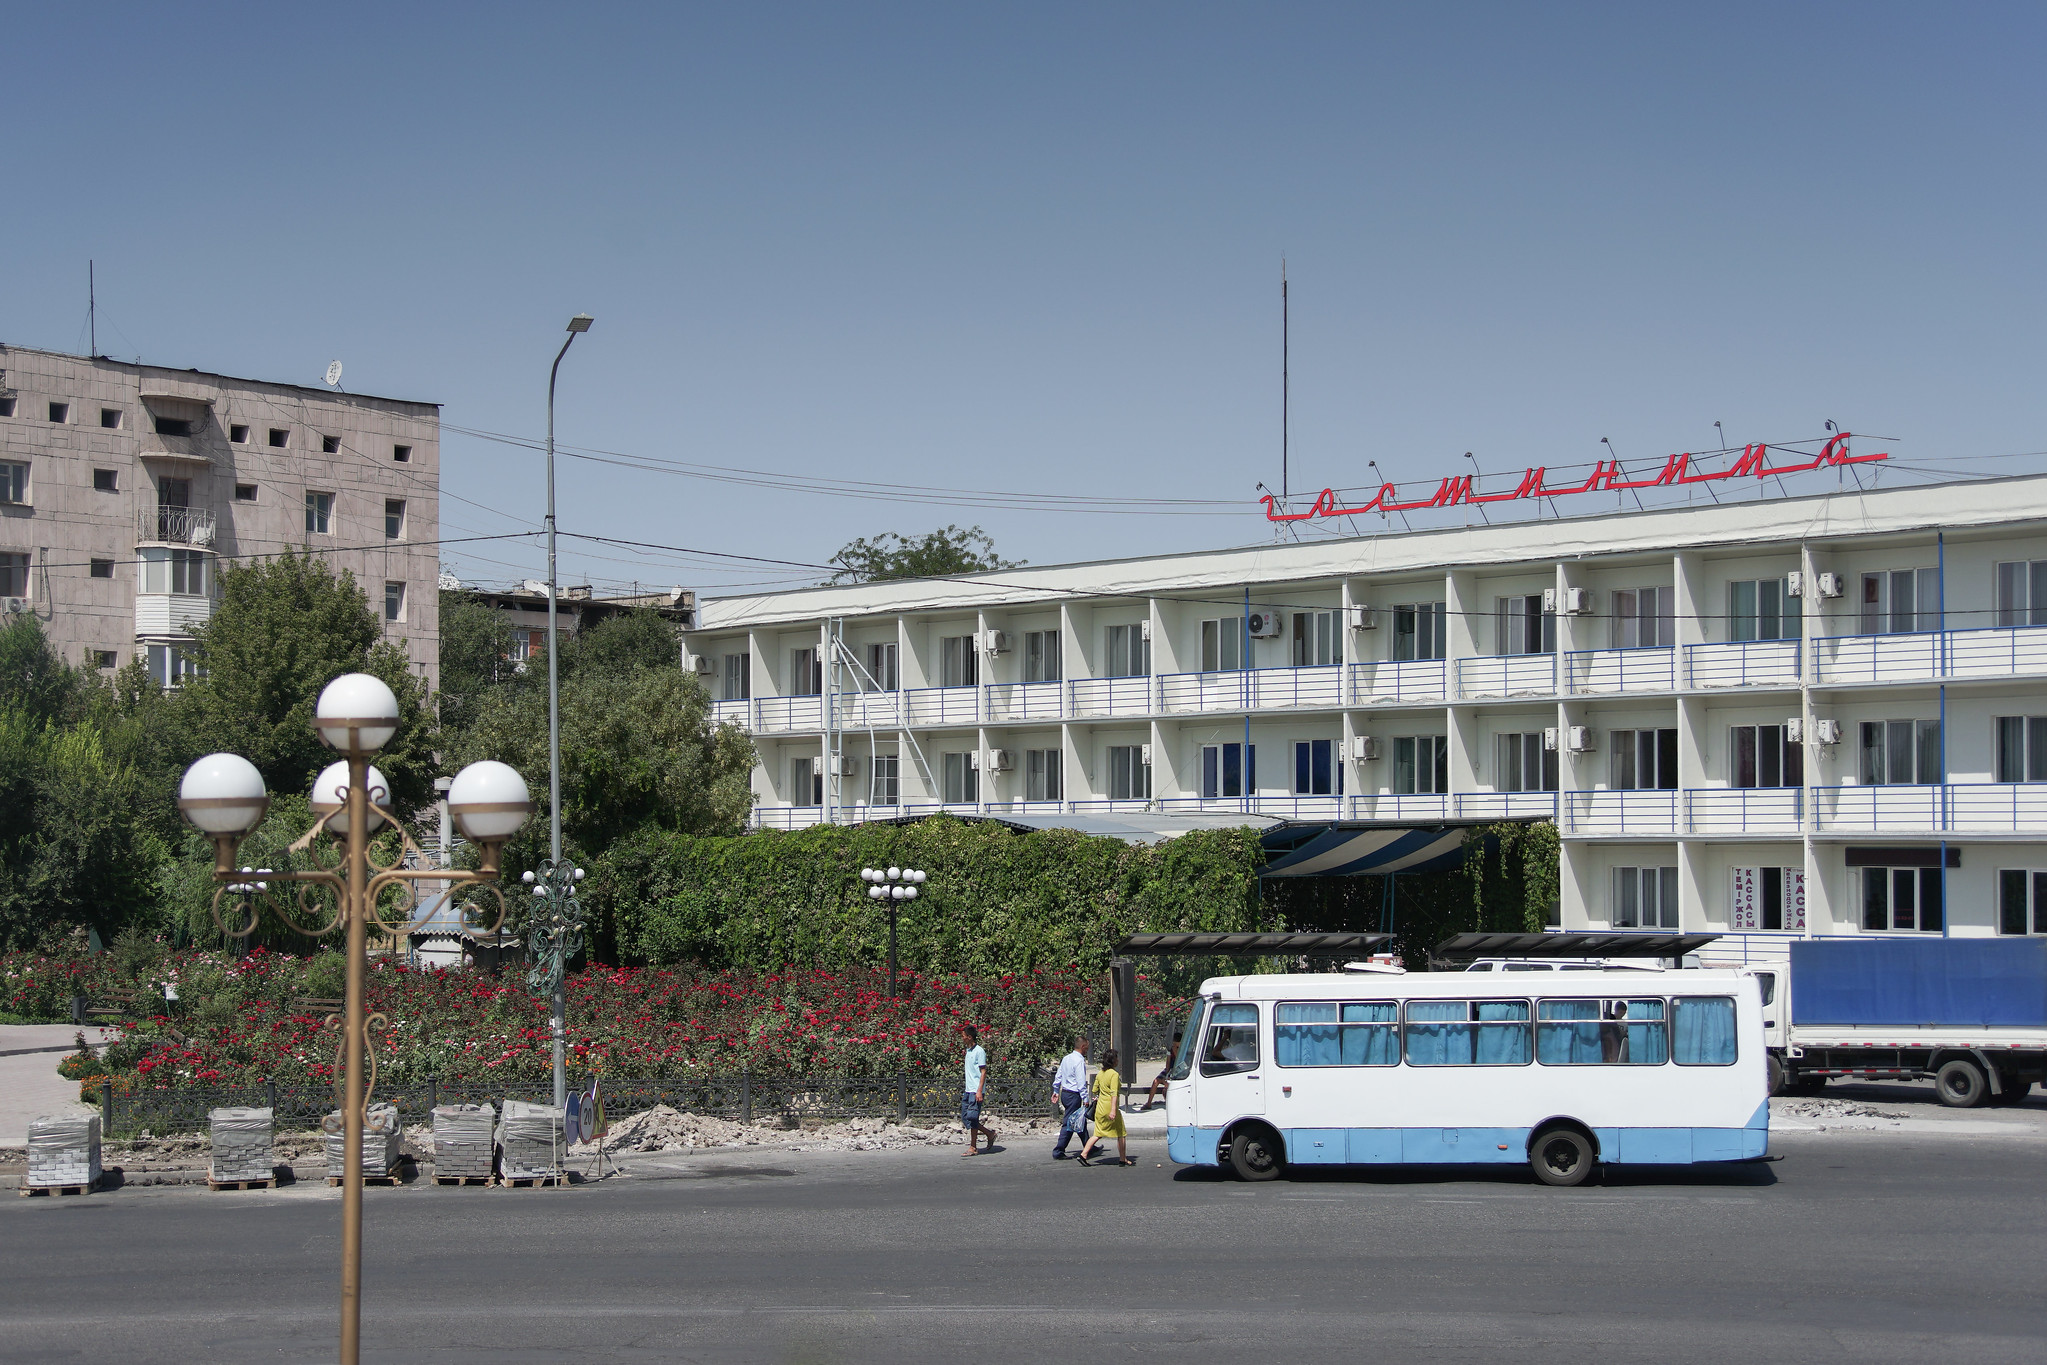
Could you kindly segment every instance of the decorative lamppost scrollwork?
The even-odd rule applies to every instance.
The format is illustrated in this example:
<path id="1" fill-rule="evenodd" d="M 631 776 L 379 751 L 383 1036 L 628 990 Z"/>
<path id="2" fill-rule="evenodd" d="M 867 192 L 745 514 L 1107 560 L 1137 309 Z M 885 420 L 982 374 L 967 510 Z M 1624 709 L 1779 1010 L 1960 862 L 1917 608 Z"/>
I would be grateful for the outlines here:
<path id="1" fill-rule="evenodd" d="M 566 1104 L 565 1007 L 565 981 L 567 964 L 582 948 L 585 925 L 576 890 L 586 871 L 559 859 L 549 859 L 522 875 L 534 896 L 528 918 L 529 990 L 550 996 L 554 1101 L 557 1108 Z"/>

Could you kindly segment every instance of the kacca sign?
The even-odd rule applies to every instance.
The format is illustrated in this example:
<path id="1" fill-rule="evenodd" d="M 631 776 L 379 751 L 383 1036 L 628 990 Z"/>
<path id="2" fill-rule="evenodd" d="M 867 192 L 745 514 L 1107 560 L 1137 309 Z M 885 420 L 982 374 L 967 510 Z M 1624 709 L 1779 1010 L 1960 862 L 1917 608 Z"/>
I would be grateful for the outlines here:
<path id="1" fill-rule="evenodd" d="M 1695 471 L 1690 453 L 1671 454 L 1655 478 L 1626 479 L 1619 460 L 1599 460 L 1589 478 L 1577 484 L 1547 487 L 1544 467 L 1527 468 L 1514 490 L 1489 493 L 1478 493 L 1474 474 L 1444 477 L 1430 497 L 1409 501 L 1398 501 L 1395 483 L 1383 484 L 1371 500 L 1355 506 L 1341 506 L 1334 490 L 1324 488 L 1308 511 L 1297 513 L 1283 511 L 1270 493 L 1261 498 L 1269 521 L 1286 522 L 1378 512 L 1384 513 L 1562 497 L 1594 492 L 1683 486 L 1750 477 L 1758 479 L 1888 459 L 1888 452 L 1853 456 L 1849 451 L 1850 432 L 1842 432 L 1828 439 L 1816 457 L 1785 464 L 1771 464 L 1769 445 L 1751 444 L 1724 469 Z"/>

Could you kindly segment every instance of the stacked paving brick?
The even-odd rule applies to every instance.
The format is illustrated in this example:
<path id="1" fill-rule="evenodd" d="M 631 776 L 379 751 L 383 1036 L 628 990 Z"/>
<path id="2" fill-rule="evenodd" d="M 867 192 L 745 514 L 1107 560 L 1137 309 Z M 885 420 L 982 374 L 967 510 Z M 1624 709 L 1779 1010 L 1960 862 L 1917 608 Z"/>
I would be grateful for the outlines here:
<path id="1" fill-rule="evenodd" d="M 36 1188 L 92 1186 L 101 1176 L 101 1117 L 97 1114 L 84 1116 L 45 1116 L 34 1119 L 29 1128 L 27 1186 Z"/>
<path id="2" fill-rule="evenodd" d="M 273 1177 L 273 1114 L 270 1108 L 225 1107 L 210 1111 L 211 1146 L 212 1150 L 210 1179 L 217 1183 L 267 1181 Z"/>
<path id="3" fill-rule="evenodd" d="M 440 1106 L 433 1110 L 433 1128 L 435 1163 L 434 1172 L 437 1179 L 461 1177 L 487 1178 L 493 1174 L 496 1114 L 491 1105 L 465 1105 Z"/>
<path id="4" fill-rule="evenodd" d="M 398 1165 L 402 1136 L 396 1106 L 381 1104 L 369 1107 L 364 1130 L 361 1169 L 365 1177 L 384 1177 Z M 339 1131 L 326 1132 L 324 1141 L 326 1173 L 330 1179 L 338 1179 L 346 1175 L 345 1135 Z M 339 1110 L 328 1115 L 337 1130 L 343 1121 Z"/>
<path id="5" fill-rule="evenodd" d="M 507 1180 L 547 1178 L 559 1175 L 564 1133 L 564 1111 L 558 1107 L 506 1100 L 498 1132 L 501 1178 Z"/>

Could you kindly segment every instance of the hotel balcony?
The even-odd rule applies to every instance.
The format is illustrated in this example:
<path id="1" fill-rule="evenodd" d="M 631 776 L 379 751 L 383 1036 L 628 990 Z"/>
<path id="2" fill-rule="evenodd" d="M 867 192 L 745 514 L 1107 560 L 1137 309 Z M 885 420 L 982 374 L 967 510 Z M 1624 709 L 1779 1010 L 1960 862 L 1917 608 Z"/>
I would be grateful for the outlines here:
<path id="1" fill-rule="evenodd" d="M 1685 647 L 1685 686 L 1694 689 L 1798 686 L 1801 674 L 1801 642 L 1795 638 L 1691 645 Z"/>
<path id="2" fill-rule="evenodd" d="M 1825 687 L 1998 678 L 2047 673 L 2047 626 L 2021 626 L 1894 634 L 1834 636 L 1817 641 L 1814 682 Z"/>
<path id="3" fill-rule="evenodd" d="M 1557 656 L 1553 654 L 1530 654 L 1526 655 L 1480 656 L 1454 660 L 1458 698 L 1463 699 L 1552 697 L 1557 691 Z"/>
<path id="4" fill-rule="evenodd" d="M 1669 647 L 1646 647 L 1568 652 L 1563 655 L 1563 670 L 1566 690 L 1575 695 L 1626 693 L 1671 692 L 1677 688 L 1677 650 Z"/>

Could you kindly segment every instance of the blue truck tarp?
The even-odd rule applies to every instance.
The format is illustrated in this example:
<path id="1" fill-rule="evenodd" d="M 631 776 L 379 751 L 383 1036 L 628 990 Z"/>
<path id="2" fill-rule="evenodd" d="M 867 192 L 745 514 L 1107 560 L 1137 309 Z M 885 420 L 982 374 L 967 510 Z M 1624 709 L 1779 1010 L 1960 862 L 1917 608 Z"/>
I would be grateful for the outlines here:
<path id="1" fill-rule="evenodd" d="M 1942 1026 L 2047 1027 L 2047 938 L 1800 940 L 1791 944 L 1791 1002 L 1793 1026 L 1876 1025 L 1906 1027 Z"/>

